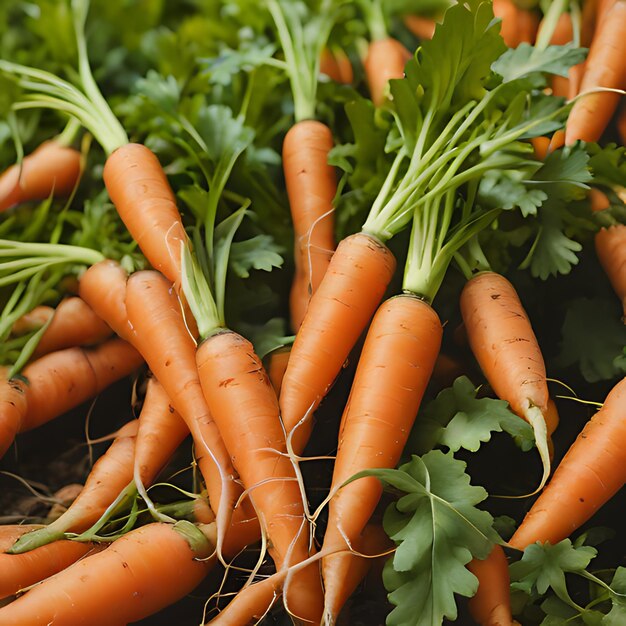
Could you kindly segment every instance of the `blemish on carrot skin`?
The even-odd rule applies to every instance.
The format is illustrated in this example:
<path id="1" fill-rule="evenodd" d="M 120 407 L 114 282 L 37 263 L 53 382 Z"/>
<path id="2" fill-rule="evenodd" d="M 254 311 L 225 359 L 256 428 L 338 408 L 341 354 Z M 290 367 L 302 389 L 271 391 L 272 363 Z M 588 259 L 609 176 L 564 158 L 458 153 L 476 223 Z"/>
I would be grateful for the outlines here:
<path id="1" fill-rule="evenodd" d="M 232 384 L 235 380 L 235 378 L 230 378 L 220 381 L 220 382 L 218 386 L 221 387 L 226 387 Z"/>
<path id="2" fill-rule="evenodd" d="M 499 294 L 494 294 L 490 296 L 492 300 L 496 300 L 500 298 L 502 296 Z"/>
<path id="3" fill-rule="evenodd" d="M 579 501 L 582 503 L 584 503 L 584 498 L 579 498 Z"/>

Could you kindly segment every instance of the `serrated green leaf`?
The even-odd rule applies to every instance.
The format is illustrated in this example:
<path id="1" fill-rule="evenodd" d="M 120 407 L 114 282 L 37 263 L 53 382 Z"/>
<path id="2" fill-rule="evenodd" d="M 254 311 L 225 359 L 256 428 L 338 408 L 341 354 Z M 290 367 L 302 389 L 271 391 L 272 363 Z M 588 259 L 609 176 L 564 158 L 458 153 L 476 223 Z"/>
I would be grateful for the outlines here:
<path id="1" fill-rule="evenodd" d="M 233 242 L 231 246 L 230 259 L 230 266 L 237 275 L 242 278 L 248 278 L 250 270 L 255 270 L 270 271 L 274 268 L 282 267 L 283 259 L 281 255 L 283 248 L 275 243 L 271 236 L 262 234 L 244 241 Z"/>
<path id="2" fill-rule="evenodd" d="M 612 607 L 610 612 L 606 615 L 602 621 L 602 626 L 621 626 L 626 623 L 626 598 L 622 595 L 611 594 Z M 626 567 L 618 567 L 616 570 L 610 585 L 613 590 L 621 594 L 626 594 Z"/>

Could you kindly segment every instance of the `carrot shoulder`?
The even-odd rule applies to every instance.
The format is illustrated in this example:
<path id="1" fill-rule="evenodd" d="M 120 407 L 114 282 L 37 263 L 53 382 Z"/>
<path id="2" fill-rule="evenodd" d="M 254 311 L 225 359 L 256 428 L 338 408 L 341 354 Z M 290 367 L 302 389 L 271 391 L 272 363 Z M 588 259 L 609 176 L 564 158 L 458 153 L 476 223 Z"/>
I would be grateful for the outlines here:
<path id="1" fill-rule="evenodd" d="M 4 455 L 13 442 L 20 428 L 28 409 L 26 384 L 20 379 L 5 380 L 0 383 L 0 458 Z"/>

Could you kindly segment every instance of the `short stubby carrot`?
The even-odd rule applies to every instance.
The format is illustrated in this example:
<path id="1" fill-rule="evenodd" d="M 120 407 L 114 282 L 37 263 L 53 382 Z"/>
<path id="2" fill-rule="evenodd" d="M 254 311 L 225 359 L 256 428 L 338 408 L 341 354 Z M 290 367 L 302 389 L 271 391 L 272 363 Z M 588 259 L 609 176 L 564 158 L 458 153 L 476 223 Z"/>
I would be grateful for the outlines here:
<path id="1" fill-rule="evenodd" d="M 13 442 L 21 426 L 28 409 L 27 398 L 27 390 L 25 382 L 20 379 L 15 379 L 7 380 L 5 379 L 0 382 L 0 458 L 4 455 Z"/>
<path id="2" fill-rule="evenodd" d="M 23 432 L 37 427 L 94 397 L 112 384 L 135 371 L 142 364 L 143 359 L 131 345 L 120 339 L 110 339 L 94 349 L 71 348 L 51 353 L 40 358 L 25 367 L 21 375 L 29 381 L 26 393 L 27 409 L 18 432 Z"/>
<path id="3" fill-rule="evenodd" d="M 64 197 L 69 195 L 76 185 L 81 173 L 81 154 L 76 150 L 65 146 L 54 140 L 50 140 L 43 143 L 30 154 L 25 157 L 21 164 L 14 164 L 0 175 L 0 212 L 21 203 L 33 200 L 43 200 L 52 194 L 56 197 Z"/>
<path id="4" fill-rule="evenodd" d="M 321 552 L 349 549 L 351 542 L 356 543 L 380 499 L 383 485 L 374 477 L 362 478 L 343 487 L 340 486 L 356 473 L 369 468 L 392 468 L 397 465 L 414 421 L 440 349 L 443 330 L 437 314 L 428 303 L 412 295 L 399 295 L 384 302 L 374 317 L 366 338 L 340 428 L 338 448 L 331 487 L 332 498 L 329 503 L 328 524 Z M 344 584 L 353 557 L 347 553 L 324 557 L 322 567 L 325 590 L 325 624 L 333 624 L 350 592 Z"/>
<path id="5" fill-rule="evenodd" d="M 217 333 L 204 340 L 197 350 L 197 364 L 204 395 L 241 479 L 256 510 L 270 546 L 269 550 L 278 571 L 309 558 L 309 538 L 310 526 L 304 514 L 304 504 L 293 465 L 286 453 L 285 435 L 280 419 L 277 399 L 268 377 L 251 343 L 236 332 L 227 330 Z M 285 594 L 287 609 L 298 618 L 319 624 L 322 613 L 322 590 L 317 562 L 294 576 Z"/>
<path id="6" fill-rule="evenodd" d="M 522 550 L 532 543 L 548 541 L 554 544 L 566 538 L 584 523 L 626 483 L 626 401 L 626 378 L 623 378 L 609 393 L 602 407 L 585 426 L 557 468 L 551 480 L 534 504 L 509 542 L 512 547 Z"/>
<path id="7" fill-rule="evenodd" d="M 580 88 L 580 94 L 599 88 L 626 89 L 626 26 L 626 2 L 619 0 L 607 11 L 605 16 L 598 25 L 596 33 L 590 47 Z M 599 92 L 581 96 L 574 104 L 567 118 L 565 144 L 570 145 L 579 140 L 589 142 L 598 141 L 608 124 L 620 100 L 620 94 L 609 92 Z"/>
<path id="8" fill-rule="evenodd" d="M 606 228 L 602 228 L 595 236 L 595 247 L 598 258 L 615 292 L 622 303 L 624 314 L 624 319 L 626 323 L 626 225 L 622 224 L 618 224 Z"/>
<path id="9" fill-rule="evenodd" d="M 508 563 L 507 559 L 501 546 L 496 544 L 485 560 L 474 559 L 466 567 L 478 578 L 479 584 L 476 594 L 470 599 L 468 604 L 470 612 L 475 622 L 481 626 L 511 626 L 518 623 L 513 620 L 511 612 Z"/>
<path id="10" fill-rule="evenodd" d="M 140 144 L 129 143 L 118 148 L 107 159 L 103 173 L 104 182 L 110 197 L 126 227 L 152 266 L 163 273 L 171 281 L 179 286 L 181 278 L 181 247 L 188 241 L 176 203 L 174 195 L 159 160 L 150 149 Z"/>
<path id="11" fill-rule="evenodd" d="M 502 275 L 492 272 L 481 272 L 466 283 L 460 298 L 461 311 L 472 351 L 489 383 L 498 397 L 508 402 L 515 413 L 530 423 L 535 434 L 536 444 L 544 466 L 544 474 L 540 485 L 545 484 L 550 466 L 545 418 L 549 397 L 544 359 L 529 319 L 512 284 Z"/>
<path id="12" fill-rule="evenodd" d="M 319 289 L 310 301 L 306 316 L 294 342 L 279 398 L 282 419 L 287 433 L 293 433 L 293 446 L 296 453 L 301 452 L 306 444 L 312 429 L 312 415 L 330 388 L 361 334 L 374 313 L 384 294 L 395 270 L 396 262 L 390 250 L 377 239 L 364 233 L 348 236 L 339 244 Z"/>
<path id="13" fill-rule="evenodd" d="M 386 100 L 388 82 L 392 79 L 401 79 L 404 75 L 404 68 L 411 55 L 401 42 L 391 37 L 370 42 L 364 64 L 367 82 L 372 100 L 376 106 L 382 105 Z"/>
<path id="14" fill-rule="evenodd" d="M 292 126 L 285 136 L 282 154 L 286 185 L 294 229 L 294 250 L 295 272 L 290 295 L 290 309 L 292 330 L 297 331 L 304 317 L 310 298 L 317 288 L 328 267 L 335 246 L 334 229 L 335 224 L 333 202 L 337 190 L 335 169 L 328 163 L 328 155 L 333 146 L 333 136 L 327 125 L 314 120 L 304 120 Z"/>
<path id="15" fill-rule="evenodd" d="M 180 522 L 175 525 L 153 523 L 136 529 L 117 540 L 108 548 L 85 558 L 38 585 L 10 604 L 0 609 L 0 626 L 9 626 L 116 626 L 143 619 L 180 599 L 192 591 L 211 569 L 215 559 L 206 559 L 214 551 L 214 541 L 203 536 L 199 530 L 188 522 Z"/>
<path id="16" fill-rule="evenodd" d="M 33 355 L 38 356 L 66 348 L 80 346 L 95 345 L 107 339 L 112 333 L 108 325 L 79 297 L 71 297 L 64 300 L 57 306 L 51 321 L 41 338 Z"/>

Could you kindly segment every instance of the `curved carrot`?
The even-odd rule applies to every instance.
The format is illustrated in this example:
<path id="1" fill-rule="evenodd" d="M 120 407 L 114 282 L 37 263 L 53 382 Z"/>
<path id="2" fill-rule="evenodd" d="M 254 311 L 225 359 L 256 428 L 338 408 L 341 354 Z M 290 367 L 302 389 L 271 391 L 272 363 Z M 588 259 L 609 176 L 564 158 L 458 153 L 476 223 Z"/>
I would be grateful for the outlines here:
<path id="1" fill-rule="evenodd" d="M 188 241 L 172 190 L 158 159 L 151 150 L 140 144 L 129 143 L 118 148 L 107 158 L 103 173 L 103 178 L 110 197 L 126 227 L 152 266 L 163 273 L 175 285 L 180 285 L 181 269 L 181 248 Z"/>
<path id="2" fill-rule="evenodd" d="M 81 298 L 73 297 L 64 300 L 57 306 L 51 321 L 41 338 L 34 353 L 35 357 L 66 348 L 97 344 L 106 339 L 112 334 L 107 324 L 99 317 L 94 312 Z"/>
<path id="3" fill-rule="evenodd" d="M 338 375 L 347 357 L 375 311 L 390 281 L 395 269 L 395 260 L 389 249 L 376 239 L 363 232 L 346 238 L 339 244 L 321 284 L 311 301 L 304 320 L 293 345 L 289 362 L 285 374 L 279 400 L 282 418 L 287 434 L 293 433 L 293 447 L 297 454 L 302 451 L 312 429 L 312 415 Z"/>
<path id="4" fill-rule="evenodd" d="M 508 401 L 515 413 L 530 423 L 535 433 L 536 444 L 544 466 L 544 473 L 540 486 L 546 483 L 550 466 L 545 418 L 549 398 L 544 360 L 529 319 L 512 284 L 504 277 L 493 272 L 482 272 L 467 282 L 462 292 L 460 302 L 462 315 L 472 351 L 489 383 L 499 398 Z"/>
<path id="5" fill-rule="evenodd" d="M 268 538 L 269 550 L 278 571 L 305 560 L 309 557 L 309 525 L 304 514 L 304 505 L 293 465 L 287 454 L 284 431 L 280 419 L 277 399 L 268 377 L 250 342 L 232 331 L 222 331 L 208 338 L 198 348 L 196 357 L 202 390 L 236 468 L 258 514 L 262 527 Z M 285 592 L 287 609 L 297 618 L 319 624 L 322 613 L 322 592 L 319 574 L 319 567 L 317 563 L 294 575 Z"/>
<path id="6" fill-rule="evenodd" d="M 376 313 L 367 335 L 339 432 L 339 442 L 330 493 L 340 489 L 330 500 L 327 528 L 322 551 L 346 550 L 357 540 L 379 501 L 383 486 L 375 477 L 362 478 L 339 489 L 342 484 L 355 474 L 368 468 L 394 468 L 398 462 L 433 370 L 440 348 L 443 330 L 437 314 L 426 302 L 414 296 L 402 295 L 386 301 Z M 334 624 L 338 614 L 351 592 L 344 584 L 353 557 L 349 554 L 335 554 L 324 558 L 322 564 L 325 592 L 325 624 Z"/>
<path id="7" fill-rule="evenodd" d="M 598 258 L 615 292 L 622 303 L 625 318 L 626 320 L 626 225 L 622 224 L 618 224 L 599 230 L 595 236 L 595 247 Z"/>
<path id="8" fill-rule="evenodd" d="M 118 380 L 128 375 L 140 366 L 143 360 L 136 350 L 127 343 L 119 339 L 111 339 L 93 349 L 70 348 L 52 353 L 44 356 L 25 367 L 21 375 L 29 381 L 26 393 L 27 410 L 18 432 L 23 432 L 37 427 L 92 398 Z"/>
<path id="9" fill-rule="evenodd" d="M 599 88 L 626 89 L 626 65 L 623 60 L 626 56 L 626 1 L 618 0 L 606 14 L 600 23 L 590 47 L 580 88 L 580 94 Z M 620 94 L 608 92 L 598 92 L 583 96 L 574 103 L 567 120 L 565 142 L 568 146 L 578 140 L 589 142 L 596 141 L 600 138 L 611 118 L 619 102 Z"/>
<path id="10" fill-rule="evenodd" d="M 285 347 L 273 351 L 266 357 L 268 365 L 266 369 L 271 383 L 277 395 L 279 395 L 282 385 L 283 378 L 288 364 L 291 352 L 291 347 Z"/>
<path id="11" fill-rule="evenodd" d="M 62 538 L 65 532 L 82 532 L 95 523 L 131 481 L 133 477 L 133 464 L 138 424 L 137 420 L 132 420 L 121 429 L 110 447 L 97 461 L 91 470 L 82 490 L 66 511 L 54 521 L 42 529 L 23 535 L 11 549 L 11 554 L 20 554 Z"/>
<path id="12" fill-rule="evenodd" d="M 482 626 L 511 626 L 516 623 L 511 615 L 508 561 L 501 546 L 496 544 L 486 559 L 482 560 L 474 559 L 466 567 L 478 578 L 479 584 L 477 592 L 469 601 L 468 605 L 471 614 L 476 623 Z"/>
<path id="13" fill-rule="evenodd" d="M 509 542 L 510 545 L 521 550 L 537 541 L 555 544 L 567 537 L 585 522 L 626 483 L 626 418 L 626 378 L 623 378 L 609 393 L 602 407 L 585 426 L 564 457 L 547 486 L 534 504 Z"/>
<path id="14" fill-rule="evenodd" d="M 383 39 L 373 41 L 369 44 L 367 54 L 364 63 L 365 72 L 372 100 L 377 107 L 385 102 L 389 79 L 399 79 L 403 77 L 405 64 L 411 57 L 411 53 L 396 39 L 388 37 Z"/>
<path id="15" fill-rule="evenodd" d="M 166 524 L 151 524 L 134 530 L 117 540 L 105 550 L 85 558 L 38 585 L 10 604 L 0 609 L 0 626 L 44 626 L 50 624 L 57 626 L 111 626 L 134 622 L 156 612 L 191 592 L 205 576 L 214 563 L 214 559 L 205 559 L 214 550 L 213 541 L 197 535 L 201 532 L 188 522 L 180 522 L 174 526 Z"/>
<path id="16" fill-rule="evenodd" d="M 335 246 L 334 233 L 334 213 L 333 202 L 337 188 L 334 168 L 328 164 L 328 154 L 333 146 L 332 132 L 325 124 L 312 120 L 306 120 L 293 125 L 285 136 L 283 147 L 283 163 L 287 190 L 294 229 L 295 274 L 290 295 L 291 328 L 296 331 L 300 326 L 311 296 L 317 289 L 328 266 Z"/>
<path id="17" fill-rule="evenodd" d="M 56 197 L 64 197 L 70 194 L 78 181 L 81 171 L 81 153 L 54 140 L 50 140 L 43 143 L 30 154 L 24 158 L 21 164 L 14 164 L 0 175 L 0 212 L 18 204 L 29 201 L 46 199 L 51 193 Z"/>
<path id="18" fill-rule="evenodd" d="M 39 329 L 47 323 L 53 316 L 55 312 L 55 308 L 41 304 L 19 318 L 13 325 L 11 329 L 11 334 L 15 336 L 19 336 Z"/>
<path id="19" fill-rule="evenodd" d="M 20 430 L 21 425 L 28 410 L 27 395 L 27 387 L 23 380 L 18 379 L 4 380 L 0 384 L 0 458 L 4 455 L 13 442 L 17 434 Z"/>
<path id="20" fill-rule="evenodd" d="M 406 27 L 417 37 L 422 40 L 429 40 L 433 37 L 437 22 L 434 19 L 413 14 L 404 16 L 403 21 Z"/>

